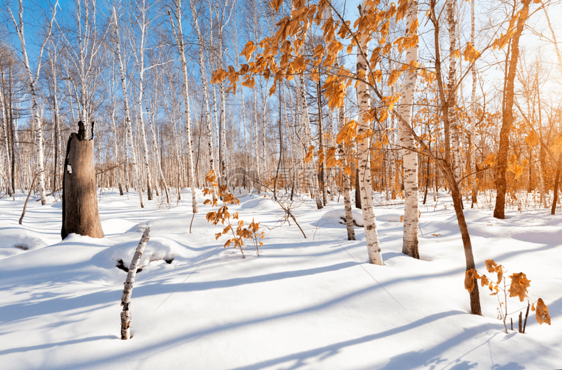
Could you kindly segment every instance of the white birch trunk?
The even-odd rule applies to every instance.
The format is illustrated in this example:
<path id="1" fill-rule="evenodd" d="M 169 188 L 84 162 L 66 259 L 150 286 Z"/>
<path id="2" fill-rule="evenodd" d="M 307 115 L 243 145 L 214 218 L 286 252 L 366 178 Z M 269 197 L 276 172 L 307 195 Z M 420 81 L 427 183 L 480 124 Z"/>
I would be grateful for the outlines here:
<path id="1" fill-rule="evenodd" d="M 259 151 L 259 138 L 258 129 L 259 125 L 258 121 L 257 100 L 257 91 L 254 85 L 253 91 L 254 107 L 254 135 L 255 133 L 254 141 L 255 139 L 254 146 L 255 159 L 256 171 L 257 179 L 255 180 L 258 184 L 258 194 L 261 190 L 261 168 L 260 163 L 261 163 Z"/>
<path id="2" fill-rule="evenodd" d="M 383 260 L 377 231 L 372 191 L 370 163 L 370 136 L 365 135 L 370 128 L 370 123 L 365 117 L 370 108 L 371 101 L 369 88 L 365 82 L 359 82 L 357 85 L 357 96 L 359 112 L 358 135 L 364 136 L 358 144 L 358 156 L 359 178 L 362 210 L 369 262 L 372 264 L 383 265 Z M 362 35 L 358 46 L 357 59 L 357 74 L 363 72 L 363 76 L 367 76 L 367 53 L 368 47 L 365 35 Z M 363 6 L 367 6 L 366 0 Z"/>
<path id="3" fill-rule="evenodd" d="M 246 151 L 248 147 L 247 139 L 246 124 L 246 122 L 245 103 L 243 91 L 243 89 L 240 89 L 241 110 L 242 112 L 242 122 L 244 141 L 244 147 Z M 243 163 L 246 163 L 246 159 L 245 162 Z"/>
<path id="4" fill-rule="evenodd" d="M 266 83 L 266 90 L 265 94 L 262 90 L 262 98 L 263 102 L 262 106 L 261 127 L 262 132 L 261 141 L 262 141 L 261 146 L 261 157 L 264 181 L 267 182 L 269 179 L 269 171 L 267 159 L 266 140 L 266 122 L 265 124 L 266 116 L 267 102 L 268 98 L 267 89 L 267 81 Z"/>
<path id="5" fill-rule="evenodd" d="M 148 104 L 145 103 L 147 112 L 149 115 L 149 128 L 151 132 L 151 140 L 152 144 L 151 147 L 153 160 L 154 160 L 160 179 L 162 182 L 166 196 L 167 203 L 170 204 L 170 198 L 169 194 L 168 185 L 163 173 L 162 164 L 160 158 L 160 151 L 157 138 L 155 116 L 157 116 L 156 112 L 150 112 L 148 109 Z M 158 96 L 156 92 L 154 97 L 155 101 L 158 101 Z M 177 158 L 181 161 L 179 162 L 182 163 L 181 158 Z"/>
<path id="6" fill-rule="evenodd" d="M 131 262 L 128 268 L 128 272 L 126 280 L 124 284 L 124 290 L 122 295 L 121 304 L 123 307 L 121 314 L 121 339 L 126 340 L 131 338 L 130 330 L 131 326 L 130 321 L 131 323 L 132 314 L 130 310 L 132 293 L 138 266 L 147 244 L 150 238 L 149 233 L 150 229 L 148 226 L 143 233 Z"/>
<path id="7" fill-rule="evenodd" d="M 226 159 L 227 155 L 226 136 L 226 94 L 225 81 L 223 80 L 219 85 L 219 91 L 221 99 L 220 126 L 219 154 L 220 162 L 220 167 L 223 185 L 227 186 L 227 164 Z M 219 37 L 219 44 L 220 62 L 225 70 L 227 69 L 224 60 L 224 55 L 222 31 Z"/>
<path id="8" fill-rule="evenodd" d="M 449 37 L 449 64 L 448 87 L 449 120 L 450 124 L 451 148 L 453 171 L 456 181 L 462 178 L 461 171 L 461 166 L 460 143 L 458 123 L 456 112 L 456 64 L 456 59 L 454 54 L 457 49 L 457 32 L 455 16 L 456 14 L 456 0 L 447 0 L 446 6 Z M 461 185 L 459 183 L 459 191 L 462 193 Z"/>
<path id="9" fill-rule="evenodd" d="M 61 154 L 60 121 L 60 117 L 58 97 L 58 90 L 57 73 L 55 67 L 57 50 L 56 49 L 51 57 L 50 55 L 51 72 L 53 80 L 52 86 L 53 100 L 53 107 L 54 133 L 56 145 L 54 156 L 54 165 L 53 192 L 57 190 L 58 177 L 59 172 L 58 171 L 61 166 L 61 160 L 62 156 Z"/>
<path id="10" fill-rule="evenodd" d="M 211 170 L 216 174 L 215 162 L 213 150 L 213 139 L 210 107 L 209 86 L 205 68 L 204 51 L 205 40 L 204 39 L 199 26 L 197 13 L 194 0 L 190 0 L 190 7 L 193 19 L 193 24 L 196 32 L 199 45 L 198 47 L 199 53 L 199 61 L 203 91 L 205 118 L 207 132 L 209 161 Z"/>
<path id="11" fill-rule="evenodd" d="M 5 148 L 6 156 L 5 155 L 6 163 L 5 167 L 6 169 L 7 186 L 9 195 L 12 196 L 14 195 L 15 191 L 12 186 L 11 177 L 11 169 L 10 154 L 9 139 L 8 116 L 4 94 L 3 89 L 0 89 L 0 102 L 2 110 L 2 127 L 4 132 L 3 143 Z"/>
<path id="12" fill-rule="evenodd" d="M 176 0 L 177 31 L 175 30 L 173 21 L 170 12 L 169 15 L 171 24 L 174 31 L 182 64 L 183 89 L 184 105 L 184 119 L 187 149 L 187 153 L 189 185 L 191 190 L 192 202 L 192 211 L 195 215 L 198 211 L 196 196 L 195 177 L 193 159 L 192 134 L 191 131 L 191 117 L 189 97 L 189 83 L 187 69 L 187 63 L 185 55 L 185 47 L 183 37 L 183 31 L 181 21 L 181 0 Z"/>
<path id="13" fill-rule="evenodd" d="M 132 126 L 129 106 L 126 76 L 121 50 L 117 13 L 114 6 L 113 10 L 114 16 L 114 27 L 115 39 L 116 55 L 118 59 L 120 73 L 120 77 L 123 96 L 124 105 L 125 121 L 126 135 L 129 144 L 131 160 L 131 164 L 133 168 L 133 176 L 134 186 L 139 196 L 140 204 L 141 208 L 144 208 L 144 204 L 142 192 L 142 188 L 140 174 L 136 159 L 136 155 L 134 142 L 132 132 L 133 131 Z M 124 152 L 127 152 L 126 148 Z M 126 154 L 127 158 L 128 154 Z"/>
<path id="14" fill-rule="evenodd" d="M 144 88 L 144 74 L 145 70 L 144 65 L 144 49 L 146 28 L 145 16 L 145 12 L 142 10 L 142 20 L 139 24 L 141 31 L 140 50 L 139 48 L 138 67 L 139 81 L 137 101 L 137 107 L 139 123 L 141 134 L 141 140 L 143 152 L 144 165 L 147 177 L 147 192 L 148 200 L 153 200 L 152 189 L 152 177 L 149 158 L 149 150 L 147 142 L 145 126 L 143 115 L 143 107 L 142 107 Z"/>
<path id="15" fill-rule="evenodd" d="M 47 203 L 45 188 L 44 163 L 43 136 L 43 132 L 41 120 L 39 114 L 37 95 L 37 83 L 40 73 L 42 56 L 45 46 L 49 39 L 52 33 L 52 26 L 55 18 L 58 1 L 54 4 L 53 12 L 48 29 L 48 33 L 41 47 L 38 57 L 35 77 L 32 73 L 26 48 L 23 17 L 23 5 L 22 0 L 19 0 L 19 24 L 9 8 L 9 12 L 20 41 L 22 54 L 28 83 L 29 90 L 32 101 L 32 129 L 34 133 L 36 166 L 35 171 L 38 175 L 38 179 L 37 183 L 42 205 L 46 205 Z"/>
<path id="16" fill-rule="evenodd" d="M 307 103 L 305 92 L 305 84 L 304 75 L 297 76 L 297 92 L 299 95 L 299 102 L 301 106 L 301 117 L 300 123 L 302 127 L 302 143 L 304 146 L 304 154 L 305 156 L 313 145 L 312 137 L 311 126 Z M 319 209 L 323 208 L 322 202 L 319 196 L 318 189 L 317 162 L 317 157 L 313 155 L 313 160 L 311 164 L 304 164 L 307 166 L 307 170 L 311 172 L 311 174 L 306 174 L 311 192 L 311 197 L 316 200 L 317 208 Z"/>
<path id="17" fill-rule="evenodd" d="M 475 130 L 475 121 L 476 111 L 475 107 L 476 101 L 476 85 L 477 81 L 475 63 L 475 61 L 471 68 L 472 80 L 472 84 L 470 114 L 470 130 L 469 134 L 470 138 L 469 149 L 469 161 L 472 167 L 471 171 L 472 173 L 470 178 L 472 193 L 472 206 L 478 202 L 477 195 L 476 161 Z M 475 0 L 471 0 L 471 43 L 475 48 Z"/>
<path id="18" fill-rule="evenodd" d="M 346 171 L 346 167 L 348 167 L 347 156 L 345 152 L 344 148 L 342 144 L 338 144 L 338 154 L 339 158 L 343 161 L 342 165 L 343 169 L 342 173 L 343 181 L 343 190 L 346 227 L 347 230 L 348 240 L 356 240 L 355 236 L 353 220 L 352 207 L 350 194 L 351 184 L 350 175 Z M 340 130 L 344 127 L 345 123 L 345 106 L 339 107 L 338 122 L 338 129 Z"/>
<path id="19" fill-rule="evenodd" d="M 218 99 L 216 93 L 216 88 L 214 84 L 211 84 L 212 93 L 213 109 L 213 116 L 212 114 L 213 122 L 213 137 L 214 141 L 213 143 L 213 147 L 215 151 L 215 155 L 218 160 L 219 164 L 217 169 L 219 173 L 217 173 L 217 178 L 220 178 L 220 173 L 221 169 L 220 162 L 220 146 L 219 139 L 220 141 L 219 127 L 219 123 L 217 103 Z"/>
<path id="20" fill-rule="evenodd" d="M 118 164 L 119 160 L 118 139 L 117 128 L 115 118 L 115 105 L 113 105 L 111 115 L 111 123 L 113 131 L 113 137 L 114 155 L 116 164 Z M 120 172 L 118 166 L 117 171 L 117 179 L 119 186 L 121 192 L 122 187 Z"/>
<path id="21" fill-rule="evenodd" d="M 418 156 L 413 135 L 411 131 L 413 108 L 417 79 L 417 75 L 416 71 L 412 69 L 408 69 L 405 74 L 403 93 L 400 106 L 400 113 L 404 121 L 399 120 L 399 139 L 402 152 L 404 167 L 404 189 L 405 201 L 403 242 L 402 253 L 406 254 L 414 258 L 419 259 L 418 239 L 419 215 L 418 165 Z M 419 19 L 418 18 L 419 9 L 416 0 L 409 3 L 406 15 L 406 21 L 409 26 Z M 409 65 L 418 61 L 418 44 L 407 50 L 406 59 L 406 64 Z"/>

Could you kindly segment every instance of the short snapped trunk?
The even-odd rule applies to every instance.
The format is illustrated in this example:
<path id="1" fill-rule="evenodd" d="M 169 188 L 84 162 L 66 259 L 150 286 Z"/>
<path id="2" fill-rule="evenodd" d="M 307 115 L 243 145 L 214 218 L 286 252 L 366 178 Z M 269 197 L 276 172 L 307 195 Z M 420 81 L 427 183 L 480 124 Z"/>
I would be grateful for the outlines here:
<path id="1" fill-rule="evenodd" d="M 102 228 L 98 211 L 96 188 L 96 178 L 94 156 L 93 122 L 91 126 L 92 131 L 91 140 L 86 140 L 84 124 L 80 121 L 79 126 L 79 132 L 71 134 L 68 142 L 65 162 L 63 182 L 62 211 L 62 224 L 61 235 L 64 240 L 70 233 L 74 233 L 85 236 L 89 236 L 93 238 L 103 238 L 104 234 Z"/>

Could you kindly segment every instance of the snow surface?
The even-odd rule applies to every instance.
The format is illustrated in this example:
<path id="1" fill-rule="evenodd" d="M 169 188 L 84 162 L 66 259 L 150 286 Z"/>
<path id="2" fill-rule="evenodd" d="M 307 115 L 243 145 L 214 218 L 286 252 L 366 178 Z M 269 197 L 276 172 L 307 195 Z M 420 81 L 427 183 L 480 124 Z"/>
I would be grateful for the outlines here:
<path id="1" fill-rule="evenodd" d="M 94 239 L 73 234 L 60 242 L 61 212 L 60 203 L 43 206 L 31 199 L 22 226 L 17 224 L 25 197 L 0 201 L 0 369 L 449 369 L 562 369 L 561 331 L 562 299 L 562 216 L 550 216 L 548 210 L 525 212 L 508 211 L 507 220 L 493 219 L 490 210 L 465 209 L 478 269 L 484 273 L 484 260 L 492 258 L 512 272 L 525 272 L 531 281 L 530 299 L 544 298 L 552 317 L 552 326 L 539 325 L 530 314 L 526 334 L 503 333 L 503 324 L 497 318 L 498 300 L 484 289 L 480 290 L 484 317 L 470 315 L 468 294 L 464 289 L 464 255 L 455 216 L 446 194 L 440 194 L 438 206 L 421 207 L 420 247 L 421 261 L 401 254 L 402 235 L 401 206 L 382 206 L 375 209 L 385 266 L 368 265 L 363 227 L 355 227 L 357 241 L 346 241 L 346 228 L 342 223 L 343 199 L 318 211 L 313 200 L 298 201 L 293 212 L 307 236 L 306 240 L 294 223 L 281 225 L 285 212 L 268 197 L 255 194 L 240 196 L 240 206 L 230 207 L 248 222 L 254 217 L 268 233 L 258 258 L 249 245 L 244 260 L 238 250 L 222 248 L 223 239 L 215 240 L 214 234 L 222 228 L 206 223 L 205 214 L 212 208 L 202 205 L 203 195 L 197 192 L 200 208 L 188 233 L 192 218 L 189 191 L 183 191 L 180 206 L 162 207 L 160 201 L 147 201 L 146 209 L 139 209 L 138 196 L 106 191 L 98 198 L 105 239 Z M 151 237 L 141 263 L 144 268 L 136 277 L 131 307 L 134 338 L 120 341 L 120 300 L 126 273 L 114 267 L 121 258 L 127 267 L 144 227 L 151 227 Z M 526 306 L 515 298 L 507 300 L 517 328 L 518 310 Z M 356 222 L 363 221 L 355 209 Z M 170 265 L 163 259 L 175 258 Z M 28 251 L 14 246 L 28 246 Z"/>

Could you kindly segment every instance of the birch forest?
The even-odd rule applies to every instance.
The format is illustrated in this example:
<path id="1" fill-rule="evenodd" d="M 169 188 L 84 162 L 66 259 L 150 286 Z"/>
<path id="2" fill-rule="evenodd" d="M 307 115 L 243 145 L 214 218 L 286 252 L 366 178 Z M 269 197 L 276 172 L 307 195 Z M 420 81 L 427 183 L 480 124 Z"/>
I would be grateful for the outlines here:
<path id="1" fill-rule="evenodd" d="M 481 243 L 475 213 L 488 216 L 482 227 L 507 224 L 519 214 L 539 214 L 556 218 L 561 209 L 562 147 L 562 3 L 558 0 L 203 0 L 2 0 L 0 27 L 0 198 L 20 214 L 22 205 L 42 211 L 62 200 L 66 173 L 72 174 L 68 154 L 71 132 L 82 140 L 94 140 L 95 188 L 100 208 L 106 195 L 131 202 L 137 219 L 154 209 L 165 213 L 181 207 L 182 232 L 197 232 L 199 216 L 217 227 L 206 239 L 220 246 L 238 248 L 244 258 L 255 249 L 258 256 L 269 248 L 268 233 L 276 228 L 291 229 L 302 242 L 324 235 L 321 223 L 306 223 L 306 212 L 339 212 L 343 232 L 336 239 L 345 244 L 357 240 L 367 264 L 394 268 L 386 260 L 385 209 L 397 210 L 398 249 L 403 255 L 419 260 L 430 253 L 424 238 L 442 239 L 448 234 L 425 232 L 425 212 L 447 210 L 456 238 L 449 246 L 462 267 L 455 285 L 462 293 L 468 314 L 484 315 L 488 290 L 509 289 L 508 293 L 528 300 L 526 276 L 512 275 L 510 289 L 502 280 L 503 267 L 474 249 Z M 270 199 L 282 216 L 271 228 L 257 213 L 227 212 L 247 195 Z M 528 304 L 541 309 L 541 320 L 550 322 L 546 305 L 540 298 Z M 507 334 L 509 323 L 507 305 L 497 309 Z M 132 268 L 142 265 L 142 247 Z M 486 269 L 500 278 L 485 278 Z M 128 285 L 127 311 L 133 287 Z"/>

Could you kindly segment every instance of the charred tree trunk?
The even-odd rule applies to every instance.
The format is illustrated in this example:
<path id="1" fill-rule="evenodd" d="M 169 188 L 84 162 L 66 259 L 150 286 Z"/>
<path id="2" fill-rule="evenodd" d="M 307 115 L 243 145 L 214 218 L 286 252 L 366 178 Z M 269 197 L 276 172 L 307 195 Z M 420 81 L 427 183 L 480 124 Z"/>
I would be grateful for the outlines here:
<path id="1" fill-rule="evenodd" d="M 63 240 L 71 233 L 98 238 L 104 237 L 98 210 L 96 190 L 96 178 L 94 158 L 93 122 L 91 126 L 91 139 L 87 140 L 86 131 L 83 123 L 79 121 L 79 132 L 71 134 L 68 142 L 65 160 L 63 183 L 62 210 L 62 226 L 61 235 Z"/>

